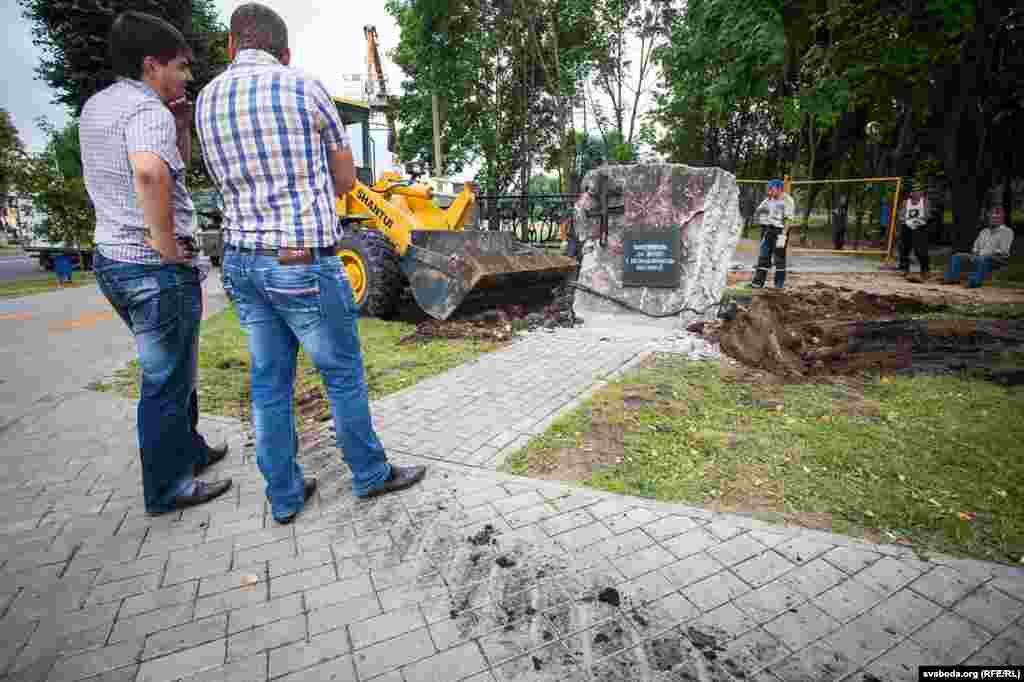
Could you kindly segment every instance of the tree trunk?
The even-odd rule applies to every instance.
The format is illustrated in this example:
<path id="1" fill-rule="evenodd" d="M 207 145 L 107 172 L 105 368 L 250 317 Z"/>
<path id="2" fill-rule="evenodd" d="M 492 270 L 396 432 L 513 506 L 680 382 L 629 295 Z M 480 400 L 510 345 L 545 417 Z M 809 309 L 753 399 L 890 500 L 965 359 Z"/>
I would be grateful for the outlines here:
<path id="1" fill-rule="evenodd" d="M 951 107 L 946 119 L 944 160 L 947 178 L 951 182 L 954 224 L 954 250 L 969 251 L 976 235 L 982 207 L 992 176 L 991 152 L 989 142 L 989 130 L 991 126 L 991 114 L 985 110 L 984 94 L 990 89 L 988 81 L 993 69 L 998 44 L 990 35 L 999 29 L 999 11 L 989 3 L 979 3 L 977 24 L 962 44 L 960 63 L 945 72 L 948 79 L 944 84 L 948 89 L 947 106 Z"/>

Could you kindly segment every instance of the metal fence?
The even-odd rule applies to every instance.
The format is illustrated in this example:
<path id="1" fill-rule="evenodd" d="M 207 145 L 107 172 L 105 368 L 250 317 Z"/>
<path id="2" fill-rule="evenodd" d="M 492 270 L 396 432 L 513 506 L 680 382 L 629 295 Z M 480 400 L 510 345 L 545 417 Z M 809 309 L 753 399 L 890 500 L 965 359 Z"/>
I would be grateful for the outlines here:
<path id="1" fill-rule="evenodd" d="M 509 231 L 513 232 L 519 240 L 526 242 L 543 242 L 560 240 L 563 226 L 570 230 L 574 227 L 575 213 L 575 203 L 580 195 L 574 194 L 530 194 L 526 195 L 490 195 L 476 196 L 478 229 Z"/>

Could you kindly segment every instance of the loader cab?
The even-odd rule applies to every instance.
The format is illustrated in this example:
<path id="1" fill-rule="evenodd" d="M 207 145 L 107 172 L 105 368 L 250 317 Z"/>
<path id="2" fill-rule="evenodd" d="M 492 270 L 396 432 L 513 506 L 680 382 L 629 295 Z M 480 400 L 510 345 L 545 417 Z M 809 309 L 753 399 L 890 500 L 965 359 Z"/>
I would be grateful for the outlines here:
<path id="1" fill-rule="evenodd" d="M 370 134 L 370 105 L 366 102 L 339 97 L 335 97 L 334 100 L 341 119 L 349 136 L 356 168 L 356 176 L 362 182 L 368 185 L 372 184 L 376 175 L 376 166 L 372 141 Z"/>

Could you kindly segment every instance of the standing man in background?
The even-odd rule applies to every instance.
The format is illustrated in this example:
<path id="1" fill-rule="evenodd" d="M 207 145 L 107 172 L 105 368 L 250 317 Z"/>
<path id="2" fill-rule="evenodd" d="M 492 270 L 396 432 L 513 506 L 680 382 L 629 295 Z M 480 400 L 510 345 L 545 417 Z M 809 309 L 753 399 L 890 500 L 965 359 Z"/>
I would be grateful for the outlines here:
<path id="1" fill-rule="evenodd" d="M 228 50 L 232 63 L 225 72 L 205 87 L 197 100 L 196 122 L 206 164 L 224 199 L 224 256 L 222 264 L 224 287 L 247 331 L 252 362 L 251 382 L 258 465 L 266 481 L 274 520 L 290 524 L 316 490 L 316 479 L 306 479 L 296 459 L 298 440 L 292 406 L 298 349 L 301 344 L 321 374 L 331 407 L 337 442 L 353 474 L 352 491 L 358 497 L 369 497 L 406 488 L 422 479 L 426 468 L 391 466 L 372 424 L 357 325 L 359 312 L 341 262 L 335 254 L 337 235 L 334 199 L 344 197 L 354 185 L 355 169 L 349 142 L 334 103 L 321 83 L 288 66 L 291 59 L 286 24 L 274 11 L 257 3 L 243 4 L 231 16 Z"/>
<path id="2" fill-rule="evenodd" d="M 910 278 L 910 252 L 913 251 L 919 263 L 922 280 L 927 279 L 929 272 L 928 236 L 926 226 L 929 217 L 930 207 L 927 194 L 919 183 L 914 182 L 911 186 L 911 190 L 901 207 L 900 250 L 899 266 L 905 277 Z"/>
<path id="3" fill-rule="evenodd" d="M 231 479 L 211 484 L 194 478 L 194 474 L 224 457 L 228 448 L 211 449 L 196 429 L 198 410 L 196 391 L 199 325 L 202 315 L 201 273 L 194 263 L 194 249 L 189 248 L 193 227 L 193 206 L 184 182 L 190 133 L 191 110 L 184 98 L 186 84 L 191 78 L 191 50 L 180 32 L 161 18 L 138 12 L 124 12 L 114 20 L 108 42 L 117 82 L 88 99 L 79 121 L 84 182 L 96 212 L 94 269 L 100 289 L 135 336 L 142 373 L 137 423 L 140 446 L 145 507 L 151 515 L 169 512 L 212 500 L 230 489 Z"/>
<path id="4" fill-rule="evenodd" d="M 767 196 L 755 211 L 755 219 L 762 227 L 762 237 L 760 245 L 759 257 L 751 286 L 758 288 L 764 288 L 768 271 L 774 263 L 775 270 L 774 281 L 776 288 L 783 288 L 786 275 L 786 250 L 788 238 L 788 227 L 795 214 L 795 205 L 791 197 L 784 193 L 784 184 L 782 180 L 773 180 L 768 183 Z"/>

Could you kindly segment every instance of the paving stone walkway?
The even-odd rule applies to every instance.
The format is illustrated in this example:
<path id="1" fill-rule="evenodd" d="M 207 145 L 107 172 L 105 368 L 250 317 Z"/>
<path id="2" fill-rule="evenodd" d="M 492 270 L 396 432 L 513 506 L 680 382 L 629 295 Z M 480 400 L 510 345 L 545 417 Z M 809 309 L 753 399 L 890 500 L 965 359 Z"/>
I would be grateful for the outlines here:
<path id="1" fill-rule="evenodd" d="M 922 562 L 905 547 L 871 545 L 830 534 L 769 525 L 747 518 L 503 475 L 494 470 L 505 455 L 584 397 L 594 383 L 631 366 L 657 342 L 577 331 L 535 337 L 374 404 L 376 420 L 395 461 L 431 464 L 423 485 L 373 501 L 355 501 L 329 431 L 307 435 L 302 445 L 303 463 L 322 485 L 296 523 L 282 528 L 271 521 L 247 429 L 232 420 L 203 418 L 203 432 L 231 443 L 231 454 L 212 474 L 234 477 L 236 487 L 222 500 L 180 513 L 150 519 L 142 511 L 132 402 L 86 391 L 61 394 L 0 428 L 0 680 L 122 682 L 318 680 L 478 682 L 589 680 L 725 681 L 916 680 L 920 663 L 1024 664 L 1024 571 L 1014 567 L 940 557 Z"/>

